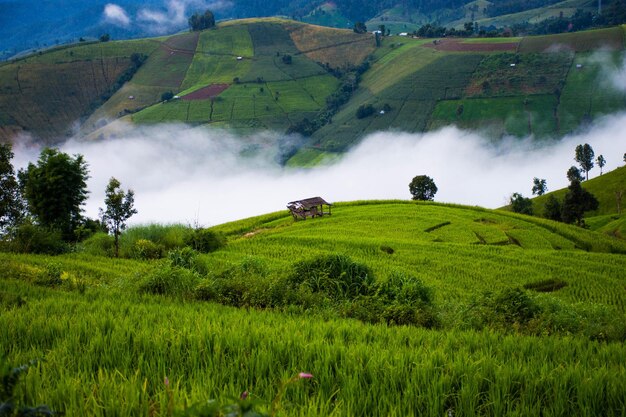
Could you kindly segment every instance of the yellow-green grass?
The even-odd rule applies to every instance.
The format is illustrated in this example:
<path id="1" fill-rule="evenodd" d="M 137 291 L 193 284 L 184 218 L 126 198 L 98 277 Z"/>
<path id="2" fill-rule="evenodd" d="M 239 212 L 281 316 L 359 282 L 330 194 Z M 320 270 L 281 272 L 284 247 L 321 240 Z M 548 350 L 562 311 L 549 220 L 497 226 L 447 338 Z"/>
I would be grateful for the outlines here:
<path id="1" fill-rule="evenodd" d="M 599 29 L 586 31 L 552 35 L 524 37 L 519 46 L 518 51 L 523 53 L 532 52 L 544 52 L 548 50 L 556 50 L 563 49 L 572 50 L 578 52 L 583 52 L 606 48 L 621 50 L 624 46 L 624 30 L 620 27 L 611 27 L 613 28 Z"/>
<path id="2" fill-rule="evenodd" d="M 611 171 L 600 174 L 599 167 L 595 166 L 590 172 L 590 180 L 582 182 L 582 187 L 594 195 L 599 200 L 599 207 L 597 211 L 586 213 L 590 217 L 600 215 L 613 215 L 617 213 L 617 201 L 615 193 L 624 190 L 626 195 L 626 167 L 622 166 Z M 543 215 L 545 204 L 550 195 L 554 195 L 561 202 L 568 190 L 564 189 L 556 190 L 533 199 L 533 210 L 536 215 Z M 621 157 L 617 155 L 604 155 L 606 159 L 610 158 L 615 159 Z M 626 206 L 626 198 L 622 198 L 622 211 Z"/>
<path id="3" fill-rule="evenodd" d="M 141 415 L 166 416 L 191 404 L 205 403 L 209 398 L 225 402 L 247 390 L 252 398 L 263 401 L 267 410 L 282 382 L 303 371 L 313 373 L 312 381 L 301 380 L 287 388 L 276 416 L 375 416 L 444 415 L 451 409 L 458 415 L 618 415 L 624 406 L 625 351 L 622 344 L 608 344 L 571 338 L 527 337 L 486 332 L 458 331 L 446 333 L 416 329 L 366 325 L 352 321 L 241 310 L 196 302 L 187 303 L 155 297 L 142 297 L 100 289 L 80 293 L 38 288 L 17 281 L 1 279 L 2 294 L 15 295 L 27 300 L 25 306 L 5 308 L 0 318 L 0 337 L 4 362 L 15 365 L 29 362 L 33 358 L 44 359 L 26 372 L 16 390 L 16 400 L 30 405 L 43 403 L 70 416 Z"/>
<path id="4" fill-rule="evenodd" d="M 507 134 L 522 137 L 533 135 L 540 137 L 551 136 L 555 134 L 557 129 L 556 120 L 554 116 L 554 110 L 558 104 L 555 95 L 536 95 L 527 97 L 521 96 L 490 98 L 480 98 L 453 100 L 446 100 L 438 102 L 433 112 L 430 124 L 431 129 L 448 125 L 452 123 L 464 128 L 479 129 L 486 129 L 496 136 Z"/>
<path id="5" fill-rule="evenodd" d="M 562 91 L 558 113 L 561 133 L 564 134 L 576 130 L 583 122 L 588 123 L 597 117 L 615 112 L 623 109 L 626 102 L 626 95 L 611 83 L 610 75 L 612 71 L 616 71 L 622 63 L 623 52 L 596 51 L 592 53 L 577 54 L 572 64 L 564 87 Z"/>
<path id="6" fill-rule="evenodd" d="M 496 37 L 492 38 L 466 38 L 462 39 L 461 43 L 466 43 L 471 44 L 473 43 L 486 44 L 513 43 L 519 43 L 523 38 L 521 37 Z"/>
<path id="7" fill-rule="evenodd" d="M 143 275 L 163 264 L 152 261 L 119 260 L 76 253 L 55 257 L 0 253 L 0 358 L 14 366 L 36 359 L 43 360 L 27 371 L 16 391 L 16 399 L 32 405 L 45 404 L 70 416 L 87 415 L 171 415 L 168 404 L 181 412 L 186 405 L 212 400 L 227 401 L 245 391 L 269 405 L 282 382 L 302 371 L 314 374 L 313 381 L 300 381 L 287 389 L 277 416 L 373 416 L 446 415 L 451 409 L 455 415 L 620 415 L 625 406 L 626 348 L 623 343 L 594 341 L 581 336 L 535 335 L 469 330 L 472 307 L 482 294 L 552 278 L 565 281 L 568 285 L 552 293 L 532 296 L 552 306 L 569 306 L 573 311 L 607 312 L 615 321 L 623 320 L 626 303 L 626 257 L 609 252 L 626 249 L 625 243 L 587 230 L 530 217 L 472 207 L 401 201 L 336 203 L 331 216 L 295 222 L 285 210 L 214 227 L 228 236 L 226 247 L 202 257 L 212 274 L 248 262 L 264 265 L 271 276 L 287 273 L 295 262 L 322 254 L 340 253 L 369 266 L 380 281 L 394 272 L 403 272 L 422 280 L 434 293 L 434 301 L 445 324 L 439 330 L 364 324 L 357 321 L 334 318 L 331 312 L 273 311 L 229 308 L 205 302 L 138 294 Z M 55 289 L 34 286 L 34 279 L 52 264 L 60 269 L 63 283 Z M 585 320 L 585 316 L 574 314 L 569 320 Z M 380 250 L 383 245 L 394 250 L 393 254 Z"/>
<path id="8" fill-rule="evenodd" d="M 197 47 L 193 60 L 187 73 L 181 89 L 188 89 L 196 86 L 200 87 L 215 83 L 231 83 L 233 79 L 237 77 L 241 78 L 248 73 L 251 63 L 250 59 L 254 56 L 251 39 L 246 26 L 241 25 L 221 28 L 202 32 Z M 246 59 L 237 60 L 239 56 Z"/>

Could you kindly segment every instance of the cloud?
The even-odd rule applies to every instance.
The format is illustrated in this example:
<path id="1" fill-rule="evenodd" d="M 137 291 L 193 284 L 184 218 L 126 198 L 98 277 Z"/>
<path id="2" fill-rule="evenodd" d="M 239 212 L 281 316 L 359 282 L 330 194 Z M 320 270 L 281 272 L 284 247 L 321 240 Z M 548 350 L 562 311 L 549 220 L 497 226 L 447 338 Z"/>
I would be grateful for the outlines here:
<path id="1" fill-rule="evenodd" d="M 598 122 L 594 130 L 542 145 L 530 140 L 507 139 L 495 146 L 491 140 L 476 133 L 449 127 L 435 132 L 416 134 L 382 132 L 370 136 L 337 163 L 313 169 L 293 169 L 280 167 L 274 160 L 276 137 L 268 133 L 242 138 L 213 130 L 195 129 L 179 125 L 164 125 L 153 127 L 127 127 L 117 139 L 98 142 L 71 141 L 62 146 L 63 152 L 83 154 L 88 162 L 91 177 L 87 183 L 91 193 L 86 208 L 86 214 L 94 218 L 103 204 L 105 187 L 111 175 L 120 180 L 124 189 L 131 188 L 135 191 L 138 214 L 131 219 L 132 223 L 155 222 L 178 222 L 211 225 L 283 209 L 288 201 L 319 195 L 332 202 L 362 199 L 410 199 L 408 184 L 415 175 L 431 175 L 440 190 L 434 200 L 497 208 L 505 204 L 514 191 L 530 196 L 533 177 L 545 178 L 549 189 L 553 190 L 567 186 L 566 171 L 574 162 L 574 147 L 580 143 L 590 143 L 597 154 L 603 154 L 607 161 L 605 172 L 621 164 L 624 147 L 623 142 L 615 140 L 626 128 L 626 113 L 606 118 Z M 15 148 L 17 166 L 25 166 L 28 161 L 36 161 L 39 148 Z M 591 175 L 599 175 L 595 167 Z"/>
<path id="2" fill-rule="evenodd" d="M 131 20 L 128 14 L 121 6 L 111 3 L 110 3 L 105 6 L 103 14 L 105 22 L 113 24 L 118 26 L 125 27 L 129 27 Z"/>
<path id="3" fill-rule="evenodd" d="M 160 9 L 142 8 L 137 15 L 137 19 L 144 28 L 151 33 L 163 34 L 178 30 L 186 26 L 189 15 L 194 11 L 199 11 L 209 9 L 213 11 L 225 10 L 232 7 L 232 2 L 225 0 L 208 1 L 202 0 L 169 0 L 164 4 L 164 8 Z"/>

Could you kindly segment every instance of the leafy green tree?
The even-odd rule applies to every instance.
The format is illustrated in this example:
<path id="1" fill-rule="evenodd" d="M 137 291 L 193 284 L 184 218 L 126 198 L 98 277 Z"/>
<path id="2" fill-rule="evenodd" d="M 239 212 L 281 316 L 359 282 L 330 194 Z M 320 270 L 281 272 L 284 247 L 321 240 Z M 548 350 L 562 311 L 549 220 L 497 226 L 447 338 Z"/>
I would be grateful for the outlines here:
<path id="1" fill-rule="evenodd" d="M 432 201 L 438 189 L 434 181 L 431 177 L 424 175 L 420 175 L 413 178 L 409 185 L 409 189 L 413 200 Z"/>
<path id="2" fill-rule="evenodd" d="M 510 204 L 513 212 L 523 214 L 532 215 L 533 213 L 532 201 L 528 198 L 523 197 L 520 193 L 513 193 L 510 199 Z"/>
<path id="3" fill-rule="evenodd" d="M 568 169 L 567 173 L 567 177 L 569 182 L 577 181 L 581 182 L 584 179 L 580 170 L 574 166 L 573 166 Z"/>
<path id="4" fill-rule="evenodd" d="M 203 14 L 195 13 L 188 19 L 189 26 L 192 31 L 199 31 L 215 27 L 215 21 L 214 14 L 210 10 L 206 10 Z"/>
<path id="5" fill-rule="evenodd" d="M 71 156 L 56 149 L 46 148 L 41 151 L 37 164 L 30 163 L 26 169 L 18 173 L 19 182 L 30 213 L 35 217 L 39 225 L 59 230 L 67 242 L 73 239 L 73 230 L 81 221 L 82 206 L 87 198 L 88 194 L 86 182 L 89 177 L 88 173 L 87 164 L 82 155 Z"/>
<path id="6" fill-rule="evenodd" d="M 561 204 L 557 198 L 553 195 L 550 195 L 547 200 L 544 207 L 544 217 L 551 220 L 558 221 L 562 221 L 561 212 L 562 211 Z"/>
<path id="7" fill-rule="evenodd" d="M 99 39 L 102 42 L 107 42 L 111 39 L 109 34 L 107 33 L 102 35 L 101 35 Z"/>
<path id="8" fill-rule="evenodd" d="M 134 207 L 134 191 L 129 189 L 126 193 L 120 188 L 121 184 L 116 178 L 112 177 L 107 185 L 105 193 L 105 200 L 106 210 L 100 209 L 100 215 L 102 223 L 107 227 L 114 237 L 115 253 L 115 257 L 119 257 L 119 237 L 121 233 L 126 227 L 126 221 L 138 212 Z"/>
<path id="9" fill-rule="evenodd" d="M 547 190 L 547 184 L 545 179 L 540 179 L 536 177 L 533 180 L 532 194 L 535 195 L 535 194 L 539 196 L 544 195 Z"/>
<path id="10" fill-rule="evenodd" d="M 603 155 L 599 155 L 596 159 L 596 162 L 601 171 L 600 174 L 601 176 L 603 172 L 602 171 L 603 167 L 606 165 L 606 161 Z"/>
<path id="11" fill-rule="evenodd" d="M 355 33 L 362 34 L 367 32 L 367 28 L 365 24 L 362 22 L 356 22 L 353 28 L 353 30 Z"/>
<path id="12" fill-rule="evenodd" d="M 563 223 L 575 223 L 579 226 L 584 226 L 584 222 L 583 217 L 585 212 L 595 210 L 598 208 L 599 204 L 598 200 L 590 193 L 582 188 L 580 181 L 573 181 L 568 188 L 568 192 L 565 197 L 563 202 L 561 214 Z"/>
<path id="13" fill-rule="evenodd" d="M 357 108 L 356 115 L 357 119 L 362 119 L 368 117 L 372 115 L 376 112 L 376 110 L 373 105 L 369 104 L 365 105 L 361 105 Z"/>
<path id="14" fill-rule="evenodd" d="M 174 96 L 173 92 L 171 91 L 165 91 L 161 96 L 161 101 L 165 101 L 164 102 L 171 100 Z"/>
<path id="15" fill-rule="evenodd" d="M 11 162 L 14 155 L 10 144 L 0 144 L 0 234 L 7 230 L 6 229 L 17 225 L 23 214 L 23 206 L 18 184 L 13 166 Z"/>
<path id="16" fill-rule="evenodd" d="M 579 144 L 575 150 L 575 161 L 578 162 L 581 167 L 582 171 L 584 171 L 586 175 L 586 180 L 588 180 L 588 172 L 593 168 L 594 164 L 594 152 L 592 148 L 588 143 L 583 145 Z"/>

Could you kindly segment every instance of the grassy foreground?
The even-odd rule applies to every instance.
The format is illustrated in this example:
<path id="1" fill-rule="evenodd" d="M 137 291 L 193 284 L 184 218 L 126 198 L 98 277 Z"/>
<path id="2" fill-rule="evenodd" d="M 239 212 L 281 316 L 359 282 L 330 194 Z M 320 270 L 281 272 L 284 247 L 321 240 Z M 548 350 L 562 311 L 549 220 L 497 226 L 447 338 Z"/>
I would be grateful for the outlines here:
<path id="1" fill-rule="evenodd" d="M 283 307 L 271 310 L 239 309 L 183 297 L 154 296 L 139 292 L 151 270 L 162 267 L 163 261 L 118 260 L 78 253 L 58 257 L 0 254 L 0 358 L 13 366 L 35 359 L 44 359 L 26 373 L 16 392 L 18 400 L 26 404 L 46 404 L 69 415 L 171 415 L 188 405 L 211 399 L 226 401 L 246 390 L 268 407 L 281 383 L 301 371 L 313 373 L 314 379 L 288 386 L 276 415 L 294 416 L 361 415 L 392 416 L 499 416 L 624 415 L 626 408 L 626 352 L 623 334 L 604 341 L 601 326 L 589 333 L 571 332 L 545 327 L 532 332 L 514 323 L 510 327 L 474 326 L 474 308 L 487 293 L 557 277 L 567 285 L 553 292 L 528 294 L 540 305 L 560 311 L 558 323 L 579 323 L 592 327 L 609 317 L 608 322 L 623 323 L 626 297 L 626 244 L 609 236 L 534 218 L 476 208 L 399 202 L 337 204 L 332 216 L 296 223 L 285 213 L 276 213 L 215 227 L 229 238 L 227 246 L 201 258 L 209 273 L 196 278 L 202 283 L 241 265 L 260 264 L 264 276 L 250 272 L 252 280 L 273 280 L 291 272 L 295 263 L 325 254 L 343 254 L 369 267 L 377 280 L 384 282 L 396 271 L 413 275 L 431 289 L 441 325 L 429 330 L 413 326 L 374 325 L 337 317 L 333 304 L 326 308 Z M 62 284 L 53 288 L 37 285 L 37 278 L 52 265 L 61 271 Z M 171 392 L 162 382 L 167 375 Z"/>

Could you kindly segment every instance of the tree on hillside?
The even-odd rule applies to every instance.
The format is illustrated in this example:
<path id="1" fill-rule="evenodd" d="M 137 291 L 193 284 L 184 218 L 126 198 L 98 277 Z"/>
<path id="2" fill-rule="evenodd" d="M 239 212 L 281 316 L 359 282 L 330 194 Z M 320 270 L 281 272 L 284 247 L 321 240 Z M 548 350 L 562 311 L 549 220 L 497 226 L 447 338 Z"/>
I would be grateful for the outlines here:
<path id="1" fill-rule="evenodd" d="M 551 220 L 558 221 L 562 221 L 561 212 L 562 211 L 561 204 L 557 198 L 553 195 L 549 195 L 544 207 L 544 217 Z"/>
<path id="2" fill-rule="evenodd" d="M 172 99 L 173 99 L 174 95 L 172 91 L 167 91 L 161 94 L 161 101 L 166 102 Z"/>
<path id="3" fill-rule="evenodd" d="M 532 215 L 533 213 L 532 201 L 528 198 L 523 197 L 520 193 L 513 193 L 510 198 L 510 202 L 511 208 L 513 212 L 523 214 Z"/>
<path id="4" fill-rule="evenodd" d="M 626 164 L 626 153 L 625 152 L 623 156 L 623 160 Z"/>
<path id="5" fill-rule="evenodd" d="M 23 211 L 23 207 L 18 184 L 13 166 L 11 162 L 14 155 L 10 144 L 0 144 L 0 235 L 7 230 L 5 229 L 16 226 L 22 216 Z"/>
<path id="6" fill-rule="evenodd" d="M 409 189 L 413 200 L 432 201 L 438 189 L 434 181 L 431 177 L 424 175 L 420 175 L 413 178 L 409 185 Z"/>
<path id="7" fill-rule="evenodd" d="M 535 195 L 535 194 L 539 196 L 544 195 L 547 190 L 547 184 L 545 179 L 540 179 L 536 177 L 533 180 L 532 194 Z"/>
<path id="8" fill-rule="evenodd" d="M 100 217 L 103 224 L 107 227 L 114 237 L 115 253 L 115 257 L 119 257 L 119 237 L 121 233 L 126 227 L 126 221 L 138 212 L 134 207 L 134 191 L 129 189 L 126 193 L 120 188 L 121 184 L 116 178 L 112 177 L 107 185 L 105 193 L 105 200 L 106 210 L 100 209 Z"/>
<path id="9" fill-rule="evenodd" d="M 73 238 L 73 231 L 81 220 L 82 206 L 87 198 L 88 193 L 86 182 L 89 177 L 88 173 L 87 164 L 81 155 L 70 156 L 55 149 L 45 148 L 41 153 L 36 165 L 31 162 L 25 170 L 21 170 L 18 174 L 19 183 L 30 212 L 41 226 L 52 228 L 60 231 L 67 242 Z"/>
<path id="10" fill-rule="evenodd" d="M 353 30 L 355 33 L 362 34 L 367 32 L 367 28 L 365 24 L 362 22 L 356 22 L 353 28 Z"/>
<path id="11" fill-rule="evenodd" d="M 102 42 L 106 42 L 110 41 L 111 38 L 109 34 L 107 33 L 102 35 L 101 35 L 99 39 Z"/>
<path id="12" fill-rule="evenodd" d="M 204 14 L 194 13 L 188 20 L 191 31 L 199 31 L 215 27 L 215 21 L 214 14 L 209 10 L 205 10 Z"/>
<path id="13" fill-rule="evenodd" d="M 596 159 L 596 162 L 601 171 L 600 174 L 601 175 L 603 174 L 602 170 L 606 163 L 606 161 L 602 154 L 601 156 L 600 154 Z"/>
<path id="14" fill-rule="evenodd" d="M 579 144 L 575 150 L 575 161 L 578 162 L 581 167 L 582 171 L 584 171 L 586 175 L 586 180 L 588 180 L 588 172 L 593 168 L 594 164 L 594 152 L 592 148 L 588 143 L 583 145 Z"/>
<path id="15" fill-rule="evenodd" d="M 563 223 L 575 223 L 579 226 L 584 226 L 584 222 L 583 217 L 585 212 L 595 210 L 598 208 L 599 204 L 598 200 L 590 193 L 581 187 L 581 181 L 573 181 L 568 188 L 568 192 L 565 197 L 562 206 L 562 210 L 561 214 Z"/>
<path id="16" fill-rule="evenodd" d="M 584 179 L 582 175 L 580 170 L 574 166 L 573 166 L 568 169 L 568 170 L 566 175 L 569 182 L 577 181 L 581 182 Z"/>

